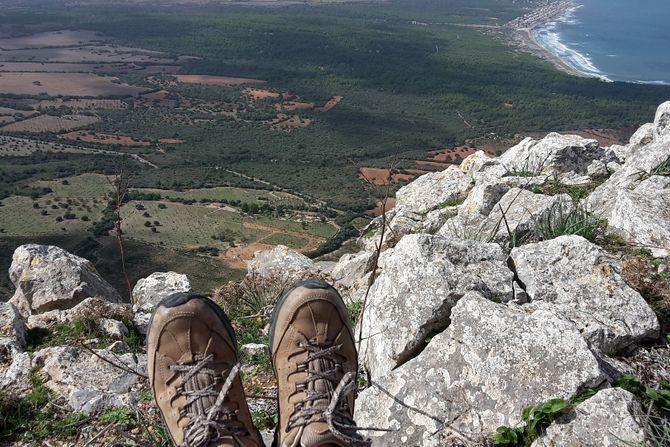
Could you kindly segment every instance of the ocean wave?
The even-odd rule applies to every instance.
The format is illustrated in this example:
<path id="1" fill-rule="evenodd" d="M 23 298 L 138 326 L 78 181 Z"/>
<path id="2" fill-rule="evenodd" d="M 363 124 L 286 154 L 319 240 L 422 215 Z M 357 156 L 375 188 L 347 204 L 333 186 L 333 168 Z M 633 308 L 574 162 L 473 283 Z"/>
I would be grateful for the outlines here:
<path id="1" fill-rule="evenodd" d="M 579 52 L 569 47 L 560 40 L 560 33 L 553 31 L 556 28 L 544 27 L 533 30 L 533 36 L 536 42 L 548 51 L 560 58 L 564 62 L 569 66 L 579 72 L 585 75 L 599 78 L 606 81 L 611 81 L 608 77 L 603 74 L 593 63 L 591 59 L 586 55 Z"/>
<path id="2" fill-rule="evenodd" d="M 670 85 L 670 82 L 664 81 L 649 81 L 635 80 L 637 81 L 632 81 L 633 83 L 638 84 L 643 84 L 662 85 Z"/>

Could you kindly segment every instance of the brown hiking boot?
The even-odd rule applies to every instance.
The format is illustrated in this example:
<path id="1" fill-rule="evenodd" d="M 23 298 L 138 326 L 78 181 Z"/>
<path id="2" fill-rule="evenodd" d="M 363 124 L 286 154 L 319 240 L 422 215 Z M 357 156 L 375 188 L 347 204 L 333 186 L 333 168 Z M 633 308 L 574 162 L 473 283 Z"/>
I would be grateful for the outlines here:
<path id="1" fill-rule="evenodd" d="M 177 293 L 164 298 L 154 312 L 147 337 L 148 363 L 148 372 L 153 393 L 170 435 L 177 446 L 190 447 L 214 446 L 255 447 L 263 446 L 260 436 L 253 426 L 239 375 L 236 339 L 233 329 L 224 312 L 208 298 L 190 293 Z"/>
<path id="2" fill-rule="evenodd" d="M 278 383 L 279 422 L 275 434 L 275 447 L 313 447 L 325 445 L 344 446 L 369 446 L 369 441 L 358 434 L 353 419 L 354 394 L 356 385 L 357 355 L 353 334 L 348 321 L 347 310 L 338 292 L 331 286 L 321 281 L 309 280 L 298 284 L 283 294 L 276 305 L 270 330 L 270 342 L 273 366 Z"/>

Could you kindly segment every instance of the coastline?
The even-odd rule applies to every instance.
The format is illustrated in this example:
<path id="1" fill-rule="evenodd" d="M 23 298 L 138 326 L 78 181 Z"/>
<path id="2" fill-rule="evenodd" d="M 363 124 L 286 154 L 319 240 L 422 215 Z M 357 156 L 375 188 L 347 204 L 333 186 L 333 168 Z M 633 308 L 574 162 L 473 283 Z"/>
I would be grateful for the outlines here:
<path id="1" fill-rule="evenodd" d="M 581 77 L 592 77 L 599 78 L 603 80 L 607 79 L 595 73 L 589 73 L 581 71 L 575 68 L 541 44 L 536 38 L 534 33 L 537 29 L 545 26 L 549 23 L 562 19 L 572 11 L 574 11 L 578 6 L 574 0 L 547 0 L 527 14 L 511 21 L 505 25 L 512 33 L 512 40 L 515 46 L 523 51 L 534 55 L 551 63 L 556 68 L 571 75 Z"/>

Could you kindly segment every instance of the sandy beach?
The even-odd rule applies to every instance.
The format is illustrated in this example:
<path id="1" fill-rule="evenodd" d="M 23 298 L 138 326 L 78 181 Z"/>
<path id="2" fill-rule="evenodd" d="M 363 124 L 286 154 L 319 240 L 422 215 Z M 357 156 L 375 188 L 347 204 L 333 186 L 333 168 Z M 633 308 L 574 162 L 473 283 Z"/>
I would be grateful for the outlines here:
<path id="1" fill-rule="evenodd" d="M 512 40 L 515 45 L 523 51 L 527 52 L 550 62 L 558 69 L 572 75 L 583 77 L 589 76 L 575 69 L 566 63 L 560 58 L 539 44 L 535 38 L 533 31 L 538 28 L 548 23 L 559 19 L 567 14 L 571 9 L 575 8 L 576 4 L 573 0 L 546 0 L 539 6 L 532 11 L 525 15 L 509 22 L 505 25 L 512 33 Z"/>

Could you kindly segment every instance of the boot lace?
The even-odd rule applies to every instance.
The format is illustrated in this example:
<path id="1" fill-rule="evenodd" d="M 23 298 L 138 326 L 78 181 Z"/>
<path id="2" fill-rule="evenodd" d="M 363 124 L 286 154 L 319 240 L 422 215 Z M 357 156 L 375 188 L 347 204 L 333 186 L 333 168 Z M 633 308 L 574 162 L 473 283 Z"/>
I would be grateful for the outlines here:
<path id="1" fill-rule="evenodd" d="M 248 431 L 236 419 L 236 411 L 225 405 L 225 400 L 240 369 L 240 363 L 233 366 L 226 376 L 218 374 L 207 366 L 214 358 L 213 353 L 206 356 L 197 354 L 194 358 L 195 363 L 170 365 L 170 369 L 182 375 L 182 385 L 177 389 L 178 393 L 186 396 L 186 403 L 180 409 L 180 415 L 189 419 L 184 431 L 184 440 L 183 447 L 203 447 L 214 441 L 226 436 L 236 437 L 249 435 Z M 196 375 L 204 373 L 210 375 L 212 379 L 209 384 L 204 387 L 193 385 Z M 215 403 L 208 408 L 203 410 L 200 405 L 201 399 L 217 397 Z M 216 386 L 225 376 L 225 381 L 220 391 L 216 392 Z"/>
<path id="2" fill-rule="evenodd" d="M 296 403 L 294 412 L 288 422 L 287 431 L 296 427 L 305 426 L 315 422 L 325 422 L 334 436 L 344 443 L 353 447 L 367 447 L 371 446 L 371 440 L 359 434 L 357 430 L 367 430 L 367 428 L 358 427 L 352 418 L 348 403 L 348 398 L 356 389 L 356 373 L 352 372 L 347 373 L 338 381 L 337 377 L 343 366 L 335 360 L 335 354 L 343 345 L 324 346 L 309 342 L 300 342 L 299 346 L 309 354 L 304 362 L 298 364 L 298 370 L 308 373 L 306 380 L 297 384 L 297 391 L 303 391 L 305 395 L 304 399 Z M 309 386 L 320 380 L 324 381 L 323 391 L 316 391 L 314 386 Z M 329 401 L 328 405 L 323 405 L 325 401 Z M 317 369 L 316 364 L 322 366 Z"/>

